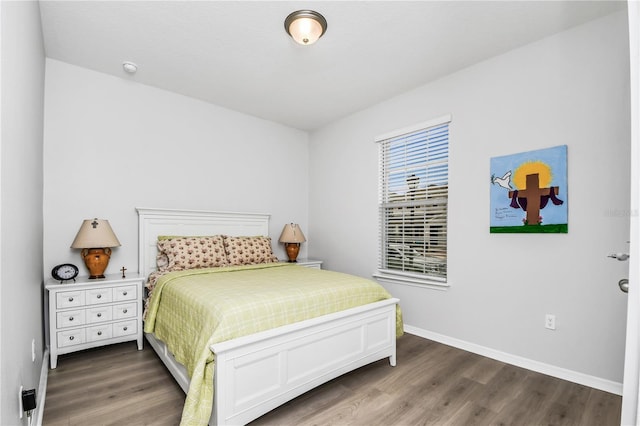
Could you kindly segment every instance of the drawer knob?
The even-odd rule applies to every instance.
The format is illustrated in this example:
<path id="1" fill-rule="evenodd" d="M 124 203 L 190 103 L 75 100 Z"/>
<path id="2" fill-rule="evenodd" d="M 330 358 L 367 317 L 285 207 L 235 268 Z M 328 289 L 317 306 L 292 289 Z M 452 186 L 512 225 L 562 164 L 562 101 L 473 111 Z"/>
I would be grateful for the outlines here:
<path id="1" fill-rule="evenodd" d="M 123 326 L 123 331 L 127 331 L 128 329 L 128 328 L 126 325 L 124 328 Z"/>
<path id="2" fill-rule="evenodd" d="M 123 309 L 123 313 L 125 314 L 129 311 L 127 309 Z"/>
<path id="3" fill-rule="evenodd" d="M 102 295 L 100 294 L 98 294 L 97 297 L 97 299 L 101 299 Z"/>
<path id="4" fill-rule="evenodd" d="M 103 335 L 102 334 L 102 331 L 98 331 L 97 334 L 99 336 Z"/>
<path id="5" fill-rule="evenodd" d="M 70 341 L 74 340 L 74 336 L 70 336 L 69 339 Z"/>
<path id="6" fill-rule="evenodd" d="M 99 318 L 103 315 L 100 313 L 98 313 L 97 316 Z"/>
<path id="7" fill-rule="evenodd" d="M 129 293 L 126 291 L 124 291 L 123 294 L 125 296 Z"/>
<path id="8" fill-rule="evenodd" d="M 73 302 L 74 298 L 73 297 L 69 297 L 68 301 L 71 302 Z"/>
<path id="9" fill-rule="evenodd" d="M 69 316 L 69 321 L 73 321 L 74 319 L 74 318 L 72 315 L 70 318 Z"/>

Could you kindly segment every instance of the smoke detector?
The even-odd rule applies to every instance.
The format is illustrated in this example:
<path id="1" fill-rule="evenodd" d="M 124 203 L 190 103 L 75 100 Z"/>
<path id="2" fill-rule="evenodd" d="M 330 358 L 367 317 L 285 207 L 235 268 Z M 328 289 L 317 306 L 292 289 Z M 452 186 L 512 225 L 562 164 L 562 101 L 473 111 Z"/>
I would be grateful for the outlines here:
<path id="1" fill-rule="evenodd" d="M 126 61 L 122 64 L 124 71 L 130 74 L 134 74 L 137 70 L 138 67 L 137 66 L 135 63 L 127 61 Z"/>

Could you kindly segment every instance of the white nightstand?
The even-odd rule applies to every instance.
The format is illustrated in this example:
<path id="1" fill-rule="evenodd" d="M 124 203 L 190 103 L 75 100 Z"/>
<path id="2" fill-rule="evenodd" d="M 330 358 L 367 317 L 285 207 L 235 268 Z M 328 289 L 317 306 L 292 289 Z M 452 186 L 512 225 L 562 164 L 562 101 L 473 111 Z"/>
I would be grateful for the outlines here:
<path id="1" fill-rule="evenodd" d="M 51 278 L 46 281 L 45 286 L 48 298 L 49 321 L 50 363 L 52 369 L 56 368 L 58 355 L 69 353 L 94 347 L 135 340 L 139 351 L 143 349 L 142 309 L 143 285 L 144 278 L 137 274 L 129 274 L 124 280 L 120 274 L 112 274 L 103 279 L 90 280 L 86 277 L 78 277 L 75 282 L 61 283 Z"/>
<path id="2" fill-rule="evenodd" d="M 310 268 L 321 269 L 323 261 L 318 260 L 306 259 L 297 259 L 296 265 L 302 266 Z"/>

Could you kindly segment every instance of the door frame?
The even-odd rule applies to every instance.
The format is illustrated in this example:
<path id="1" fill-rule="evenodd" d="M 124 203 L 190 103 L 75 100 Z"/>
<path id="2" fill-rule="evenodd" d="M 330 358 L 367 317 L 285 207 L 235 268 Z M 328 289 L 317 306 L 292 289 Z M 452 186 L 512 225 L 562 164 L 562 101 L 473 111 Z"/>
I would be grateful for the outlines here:
<path id="1" fill-rule="evenodd" d="M 640 241 L 639 213 L 640 187 L 640 42 L 640 4 L 636 1 L 628 1 L 629 38 L 630 58 L 630 86 L 631 156 L 630 208 L 629 212 L 630 230 L 629 284 L 626 340 L 621 425 L 634 425 L 638 424 L 640 406 L 639 402 L 640 356 L 639 336 L 640 328 L 640 290 L 638 286 L 640 275 L 640 258 L 638 254 L 638 245 Z"/>

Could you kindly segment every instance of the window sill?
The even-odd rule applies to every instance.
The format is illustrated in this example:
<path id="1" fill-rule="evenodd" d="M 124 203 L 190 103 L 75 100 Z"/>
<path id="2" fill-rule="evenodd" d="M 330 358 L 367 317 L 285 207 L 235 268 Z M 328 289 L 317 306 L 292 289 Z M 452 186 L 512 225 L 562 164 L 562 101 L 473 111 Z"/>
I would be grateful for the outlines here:
<path id="1" fill-rule="evenodd" d="M 448 283 L 427 278 L 390 274 L 378 271 L 373 274 L 374 278 L 379 281 L 394 284 L 418 287 L 423 288 L 427 288 L 435 290 L 446 291 L 450 286 Z"/>

